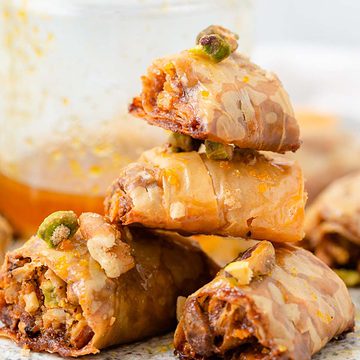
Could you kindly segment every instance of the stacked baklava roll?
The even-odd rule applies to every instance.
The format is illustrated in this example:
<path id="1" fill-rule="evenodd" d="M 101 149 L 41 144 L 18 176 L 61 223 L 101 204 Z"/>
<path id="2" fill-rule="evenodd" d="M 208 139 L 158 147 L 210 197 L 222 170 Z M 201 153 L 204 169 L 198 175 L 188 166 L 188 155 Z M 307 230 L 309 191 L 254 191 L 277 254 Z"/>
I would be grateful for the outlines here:
<path id="1" fill-rule="evenodd" d="M 300 145 L 298 126 L 287 94 L 276 76 L 265 71 L 237 52 L 231 34 L 219 27 L 210 27 L 199 40 L 204 38 L 210 40 L 215 36 L 212 53 L 201 52 L 201 45 L 173 56 L 157 60 L 151 65 L 146 76 L 142 77 L 143 87 L 141 95 L 134 98 L 129 111 L 151 123 L 173 131 L 168 145 L 145 152 L 137 162 L 125 167 L 110 189 L 106 202 L 106 211 L 111 221 L 125 225 L 140 224 L 147 227 L 174 230 L 190 233 L 215 234 L 225 236 L 237 236 L 278 241 L 299 241 L 303 236 L 304 207 L 305 197 L 302 171 L 296 163 L 273 153 L 260 153 L 259 149 L 282 153 L 289 150 L 295 151 Z M 213 58 L 225 45 L 219 39 L 218 32 L 222 33 L 230 43 L 226 59 Z"/>
<path id="2" fill-rule="evenodd" d="M 286 243 L 300 241 L 304 235 L 304 209 L 306 197 L 302 172 L 297 164 L 276 153 L 296 150 L 300 144 L 298 126 L 287 94 L 276 76 L 262 69 L 237 52 L 236 36 L 222 27 L 211 26 L 198 35 L 196 47 L 153 62 L 144 78 L 142 93 L 129 105 L 131 113 L 172 132 L 168 144 L 145 152 L 138 161 L 124 168 L 109 190 L 105 203 L 106 216 L 83 214 L 79 217 L 69 211 L 56 213 L 45 219 L 37 234 L 21 248 L 8 254 L 0 276 L 0 319 L 6 324 L 0 333 L 36 351 L 43 350 L 73 356 L 91 353 L 108 346 L 141 339 L 170 329 L 175 316 L 176 298 L 189 297 L 184 301 L 178 301 L 179 324 L 175 334 L 175 351 L 182 359 L 308 359 L 334 337 L 352 330 L 354 325 L 354 308 L 344 283 L 331 269 L 309 252 Z M 230 262 L 206 285 L 216 266 L 196 246 L 216 239 L 218 249 L 230 238 L 238 237 L 239 253 L 233 261 L 220 256 L 222 262 Z"/>
<path id="3" fill-rule="evenodd" d="M 168 145 L 145 152 L 138 162 L 125 167 L 110 189 L 106 202 L 106 209 L 109 219 L 117 224 L 174 230 L 185 233 L 243 237 L 252 240 L 250 248 L 224 267 L 212 281 L 187 298 L 182 307 L 182 313 L 175 337 L 175 352 L 183 359 L 308 359 L 334 337 L 352 330 L 354 325 L 354 307 L 344 283 L 332 270 L 308 251 L 282 243 L 299 241 L 304 235 L 304 208 L 306 197 L 302 172 L 296 163 L 274 154 L 297 149 L 300 144 L 298 127 L 288 96 L 276 76 L 263 70 L 235 51 L 233 34 L 219 27 L 210 27 L 200 34 L 196 48 L 154 61 L 143 78 L 143 92 L 130 104 L 130 112 L 153 124 L 172 131 Z"/>

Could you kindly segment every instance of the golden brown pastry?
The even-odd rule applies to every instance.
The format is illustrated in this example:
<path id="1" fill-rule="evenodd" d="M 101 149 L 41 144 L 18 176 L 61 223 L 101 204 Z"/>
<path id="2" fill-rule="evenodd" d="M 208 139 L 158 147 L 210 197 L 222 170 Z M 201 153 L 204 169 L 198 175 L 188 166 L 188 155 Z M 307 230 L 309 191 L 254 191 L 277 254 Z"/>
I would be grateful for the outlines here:
<path id="1" fill-rule="evenodd" d="M 219 272 L 215 279 L 188 297 L 181 311 L 182 315 L 175 334 L 175 349 L 181 359 L 232 359 L 251 360 L 255 359 L 272 360 L 279 359 L 308 360 L 333 338 L 354 329 L 355 311 L 348 291 L 341 279 L 328 267 L 309 251 L 286 244 L 273 245 L 267 241 L 261 241 Z"/>
<path id="2" fill-rule="evenodd" d="M 303 236 L 304 209 L 305 199 L 303 179 L 301 169 L 294 163 L 279 155 L 262 155 L 255 151 L 237 151 L 232 161 L 217 161 L 208 159 L 205 154 L 195 152 L 171 153 L 165 148 L 155 148 L 144 153 L 138 162 L 129 165 L 122 170 L 119 177 L 109 190 L 106 200 L 106 213 L 112 222 L 118 222 L 125 225 L 140 224 L 146 227 L 180 231 L 189 233 L 212 234 L 291 242 L 301 240 Z"/>
<path id="3" fill-rule="evenodd" d="M 144 230 L 134 229 L 131 234 L 128 229 L 115 228 L 105 222 L 101 215 L 86 213 L 80 216 L 80 228 L 71 239 L 62 241 L 55 247 L 51 247 L 37 236 L 33 237 L 20 248 L 8 253 L 0 274 L 0 319 L 5 325 L 0 331 L 1 335 L 11 338 L 19 344 L 35 351 L 57 352 L 62 356 L 78 356 L 97 352 L 101 349 L 116 344 L 139 340 L 171 329 L 175 321 L 177 296 L 186 296 L 204 284 L 209 278 L 208 262 L 199 250 L 172 241 L 170 234 L 165 238 Z M 52 235 L 53 241 L 65 229 L 61 228 Z"/>

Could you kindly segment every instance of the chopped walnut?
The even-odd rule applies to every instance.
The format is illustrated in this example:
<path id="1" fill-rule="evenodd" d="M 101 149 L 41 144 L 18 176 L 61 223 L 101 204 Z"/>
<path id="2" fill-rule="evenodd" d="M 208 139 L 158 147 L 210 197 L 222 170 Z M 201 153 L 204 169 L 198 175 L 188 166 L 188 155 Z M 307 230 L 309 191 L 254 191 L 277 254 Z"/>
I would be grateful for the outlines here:
<path id="1" fill-rule="evenodd" d="M 58 309 L 47 309 L 45 313 L 43 314 L 42 318 L 44 327 L 47 328 L 59 329 L 66 321 L 66 314 L 65 310 L 57 308 Z"/>
<path id="2" fill-rule="evenodd" d="M 35 292 L 32 292 L 28 294 L 24 294 L 23 297 L 25 304 L 25 311 L 29 313 L 30 314 L 34 313 L 38 309 L 40 305 L 37 297 Z"/>
<path id="3" fill-rule="evenodd" d="M 186 210 L 184 204 L 180 202 L 176 202 L 170 205 L 170 214 L 171 218 L 175 220 L 178 219 L 183 218 L 186 214 Z"/>
<path id="4" fill-rule="evenodd" d="M 103 217 L 97 214 L 89 213 L 84 213 L 79 217 L 81 235 L 87 240 L 87 247 L 92 258 L 97 261 L 104 270 L 107 276 L 111 278 L 115 278 L 135 267 L 134 259 L 131 253 L 131 249 L 129 245 L 121 241 L 121 233 L 105 221 Z"/>

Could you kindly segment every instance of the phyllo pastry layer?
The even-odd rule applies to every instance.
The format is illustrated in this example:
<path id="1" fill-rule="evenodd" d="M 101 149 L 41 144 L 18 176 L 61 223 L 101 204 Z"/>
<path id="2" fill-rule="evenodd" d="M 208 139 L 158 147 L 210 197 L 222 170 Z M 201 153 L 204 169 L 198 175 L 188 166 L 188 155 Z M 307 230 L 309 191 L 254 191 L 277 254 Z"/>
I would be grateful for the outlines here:
<path id="1" fill-rule="evenodd" d="M 299 166 L 279 155 L 265 155 L 249 150 L 237 150 L 232 161 L 218 161 L 208 159 L 205 154 L 194 152 L 172 153 L 163 148 L 155 148 L 144 153 L 138 162 L 129 165 L 122 170 L 119 177 L 109 190 L 106 200 L 106 213 L 111 221 L 126 224 L 140 224 L 146 227 L 173 230 L 178 230 L 182 232 L 244 237 L 256 239 L 266 239 L 282 242 L 300 241 L 303 236 L 304 206 L 306 198 L 302 173 Z"/>

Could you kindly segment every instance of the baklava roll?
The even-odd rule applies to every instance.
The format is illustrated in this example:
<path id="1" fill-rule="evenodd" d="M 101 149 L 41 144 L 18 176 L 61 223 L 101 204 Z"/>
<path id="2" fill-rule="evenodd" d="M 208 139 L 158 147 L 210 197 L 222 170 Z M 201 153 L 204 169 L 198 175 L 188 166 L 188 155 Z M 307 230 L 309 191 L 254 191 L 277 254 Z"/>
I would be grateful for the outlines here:
<path id="1" fill-rule="evenodd" d="M 340 278 L 326 265 L 309 251 L 286 244 L 273 245 L 267 241 L 263 241 L 248 250 L 239 258 L 222 269 L 213 281 L 203 287 L 187 298 L 181 311 L 180 321 L 175 334 L 175 349 L 181 359 L 254 359 L 273 360 L 277 359 L 300 360 L 308 360 L 333 338 L 353 330 L 355 312 L 348 290 Z"/>
<path id="2" fill-rule="evenodd" d="M 122 170 L 119 177 L 110 188 L 105 202 L 106 214 L 112 222 L 118 222 L 125 225 L 140 224 L 146 227 L 180 231 L 186 233 L 194 233 L 266 239 L 282 242 L 292 242 L 301 240 L 303 236 L 304 206 L 305 202 L 304 183 L 301 169 L 297 164 L 279 155 L 265 155 L 249 150 L 236 151 L 232 161 L 217 161 L 208 159 L 205 154 L 194 152 L 173 153 L 164 148 L 155 148 L 144 153 L 138 162 L 129 165 Z"/>
<path id="3" fill-rule="evenodd" d="M 190 50 L 186 50 L 175 55 L 155 60 L 148 70 L 146 75 L 142 77 L 142 91 L 140 95 L 134 98 L 129 108 L 131 114 L 146 120 L 151 124 L 176 132 L 188 135 L 196 139 L 207 140 L 227 144 L 233 144 L 241 148 L 247 148 L 277 152 L 296 151 L 300 145 L 299 136 L 299 130 L 288 95 L 276 75 L 266 71 L 254 64 L 246 57 L 237 52 L 232 53 L 229 57 L 219 62 L 214 62 Z"/>
<path id="4" fill-rule="evenodd" d="M 316 199 L 309 208 L 306 214 L 305 228 L 306 232 L 306 242 L 310 249 L 329 266 L 333 268 L 343 279 L 348 286 L 360 285 L 360 176 L 360 172 L 356 172 L 339 179 L 330 184 Z"/>
<path id="5" fill-rule="evenodd" d="M 62 356 L 78 356 L 97 352 L 101 349 L 109 346 L 138 340 L 173 329 L 176 319 L 176 300 L 178 296 L 188 295 L 209 280 L 209 271 L 207 261 L 200 251 L 180 244 L 143 230 L 135 229 L 132 234 L 126 229 L 117 229 L 104 221 L 101 215 L 86 213 L 79 217 L 80 228 L 70 240 L 64 240 L 55 246 L 50 246 L 38 236 L 34 236 L 20 248 L 8 253 L 0 275 L 0 320 L 5 324 L 0 330 L 1 335 L 12 339 L 22 346 L 35 351 L 57 352 Z M 59 226 L 52 237 L 57 240 L 65 229 Z"/>

